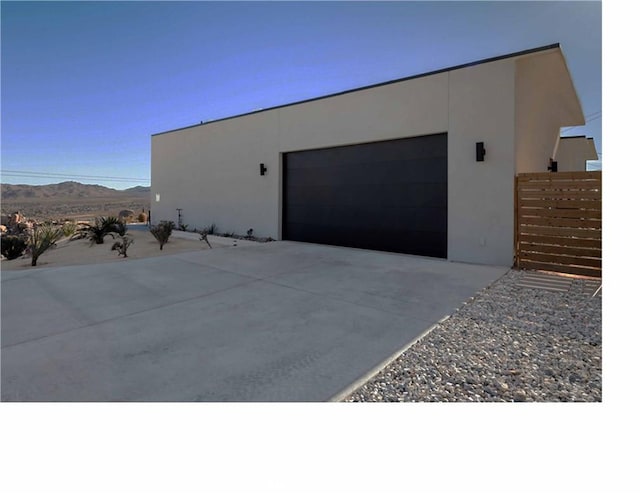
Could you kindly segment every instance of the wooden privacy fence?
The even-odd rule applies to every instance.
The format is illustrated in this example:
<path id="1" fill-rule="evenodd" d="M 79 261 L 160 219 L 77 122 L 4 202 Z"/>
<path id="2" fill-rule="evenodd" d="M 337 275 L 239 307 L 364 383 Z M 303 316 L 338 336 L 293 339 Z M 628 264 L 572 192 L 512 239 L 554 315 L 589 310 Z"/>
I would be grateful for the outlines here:
<path id="1" fill-rule="evenodd" d="M 515 263 L 517 268 L 544 270 L 597 277 L 601 277 L 602 261 L 602 189 L 601 172 L 559 172 L 555 173 L 531 173 L 517 175 L 515 182 Z"/>

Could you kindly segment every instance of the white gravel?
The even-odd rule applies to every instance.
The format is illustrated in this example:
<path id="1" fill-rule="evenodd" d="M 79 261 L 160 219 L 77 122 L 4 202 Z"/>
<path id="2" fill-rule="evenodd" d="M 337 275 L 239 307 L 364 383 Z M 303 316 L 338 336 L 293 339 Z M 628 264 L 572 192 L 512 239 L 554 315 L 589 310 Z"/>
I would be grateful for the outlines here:
<path id="1" fill-rule="evenodd" d="M 516 285 L 525 272 L 512 270 L 492 285 L 479 293 L 361 387 L 343 400 L 348 402 L 395 401 L 428 402 L 500 402 L 523 401 L 548 402 L 602 402 L 601 296 L 592 297 L 584 279 L 574 279 L 567 293 L 535 288 L 524 288 Z"/>

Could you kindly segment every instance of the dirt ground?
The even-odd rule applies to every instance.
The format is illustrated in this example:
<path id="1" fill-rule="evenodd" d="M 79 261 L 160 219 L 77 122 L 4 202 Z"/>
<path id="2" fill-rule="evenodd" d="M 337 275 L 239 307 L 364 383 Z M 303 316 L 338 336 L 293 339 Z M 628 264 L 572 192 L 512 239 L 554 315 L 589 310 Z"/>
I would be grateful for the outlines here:
<path id="1" fill-rule="evenodd" d="M 210 249 L 204 241 L 200 241 L 197 235 L 186 238 L 184 234 L 172 235 L 161 251 L 158 242 L 151 233 L 145 230 L 136 230 L 130 229 L 126 234 L 134 239 L 134 243 L 129 247 L 126 258 L 119 256 L 117 252 L 110 249 L 116 240 L 107 235 L 104 244 L 91 246 L 89 240 L 83 239 L 71 241 L 65 238 L 57 242 L 56 246 L 50 249 L 40 256 L 36 267 L 31 267 L 31 257 L 25 257 L 12 260 L 1 259 L 0 270 L 37 269 L 73 265 L 92 264 L 110 262 L 124 262 L 135 259 L 175 254 L 188 251 L 205 250 Z M 213 244 L 213 249 L 217 246 Z"/>

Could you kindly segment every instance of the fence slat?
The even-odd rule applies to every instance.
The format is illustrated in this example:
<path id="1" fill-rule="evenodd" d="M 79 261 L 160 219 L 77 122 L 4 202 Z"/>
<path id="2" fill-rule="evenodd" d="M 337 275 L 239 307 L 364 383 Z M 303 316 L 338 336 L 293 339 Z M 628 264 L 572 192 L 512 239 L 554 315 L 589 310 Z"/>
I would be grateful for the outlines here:
<path id="1" fill-rule="evenodd" d="M 550 218 L 576 218 L 597 220 L 601 220 L 602 216 L 601 210 L 589 210 L 571 209 L 549 208 L 541 208 L 521 207 L 521 216 L 549 217 Z"/>
<path id="2" fill-rule="evenodd" d="M 601 268 L 602 263 L 602 259 L 576 256 L 570 256 L 549 254 L 533 252 L 523 251 L 521 256 L 523 260 L 556 264 L 569 265 L 575 265 Z"/>
<path id="3" fill-rule="evenodd" d="M 558 237 L 572 237 L 596 239 L 601 239 L 601 230 L 597 230 L 573 228 L 560 228 L 536 226 L 525 225 L 521 225 L 520 228 L 521 233 L 525 233 Z"/>
<path id="4" fill-rule="evenodd" d="M 580 238 L 558 237 L 554 237 L 539 235 L 520 234 L 520 243 L 533 243 L 537 245 L 548 245 L 578 247 L 601 249 L 602 242 L 601 239 L 588 239 Z"/>
<path id="5" fill-rule="evenodd" d="M 540 217 L 528 216 L 521 214 L 519 222 L 522 225 L 552 226 L 557 227 L 573 227 L 571 228 L 601 229 L 601 220 L 580 219 L 566 218 Z"/>
<path id="6" fill-rule="evenodd" d="M 577 247 L 570 247 L 563 245 L 551 245 L 523 242 L 521 242 L 521 248 L 523 252 L 528 252 L 545 253 L 557 255 L 566 255 L 580 257 L 602 258 L 602 249 L 593 249 Z"/>
<path id="7" fill-rule="evenodd" d="M 598 278 L 601 278 L 602 269 L 577 266 L 572 266 L 544 263 L 522 260 L 519 267 L 526 269 L 537 270 L 550 271 L 587 276 Z"/>
<path id="8" fill-rule="evenodd" d="M 518 184 L 518 191 L 531 190 L 553 190 L 557 189 L 566 190 L 600 190 L 602 186 L 601 181 L 590 181 L 566 180 L 568 181 L 554 182 L 526 182 Z"/>
<path id="9" fill-rule="evenodd" d="M 550 207 L 560 209 L 587 209 L 601 210 L 601 200 L 586 200 L 564 199 L 528 199 L 524 200 L 519 197 L 518 206 L 521 207 Z"/>
<path id="10" fill-rule="evenodd" d="M 524 190 L 519 190 L 519 195 L 521 199 L 528 199 L 547 198 L 551 199 L 556 198 L 573 198 L 577 200 L 590 199 L 598 199 L 601 195 L 601 191 L 591 191 L 593 190 L 579 191 L 575 190 L 569 191 L 558 190 L 555 188 L 552 190 L 542 190 L 538 191 Z"/>
<path id="11" fill-rule="evenodd" d="M 558 181 L 570 179 L 601 180 L 602 172 L 600 171 L 591 171 L 589 172 L 581 171 L 579 172 L 557 172 L 552 174 L 548 172 L 528 173 L 518 175 L 518 180 L 522 182 L 546 180 L 551 181 Z"/>

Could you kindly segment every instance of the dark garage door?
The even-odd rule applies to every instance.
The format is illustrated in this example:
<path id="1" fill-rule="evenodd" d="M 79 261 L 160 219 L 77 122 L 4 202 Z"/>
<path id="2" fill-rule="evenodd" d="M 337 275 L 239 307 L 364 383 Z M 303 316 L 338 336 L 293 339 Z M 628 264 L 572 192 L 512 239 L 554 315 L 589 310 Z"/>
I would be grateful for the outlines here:
<path id="1" fill-rule="evenodd" d="M 447 133 L 434 135 L 288 153 L 284 155 L 283 186 L 283 239 L 290 240 L 335 245 L 447 258 Z"/>

